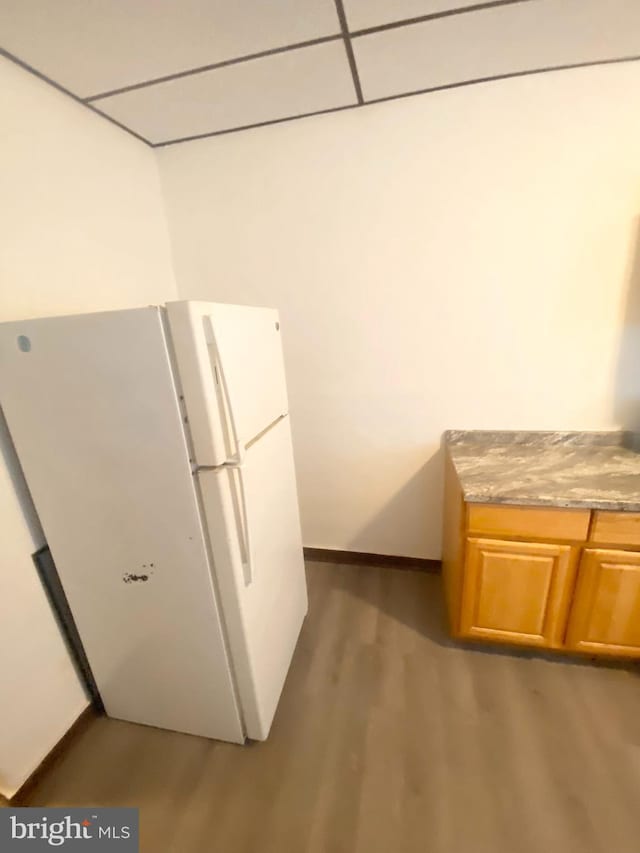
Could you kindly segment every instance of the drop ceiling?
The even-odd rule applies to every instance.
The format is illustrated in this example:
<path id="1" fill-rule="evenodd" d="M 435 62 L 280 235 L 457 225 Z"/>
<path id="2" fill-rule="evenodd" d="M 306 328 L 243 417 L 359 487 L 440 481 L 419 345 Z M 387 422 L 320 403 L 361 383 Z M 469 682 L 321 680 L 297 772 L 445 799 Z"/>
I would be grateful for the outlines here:
<path id="1" fill-rule="evenodd" d="M 640 0 L 445 0 L 154 0 L 0 0 L 0 52 L 153 145 L 158 146 L 445 88 L 530 73 L 640 59 Z"/>

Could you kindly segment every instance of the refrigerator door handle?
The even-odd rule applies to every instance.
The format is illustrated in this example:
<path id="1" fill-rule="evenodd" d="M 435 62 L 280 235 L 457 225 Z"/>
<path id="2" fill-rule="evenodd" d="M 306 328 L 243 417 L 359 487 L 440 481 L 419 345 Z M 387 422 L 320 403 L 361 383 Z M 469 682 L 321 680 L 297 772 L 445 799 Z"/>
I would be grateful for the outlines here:
<path id="1" fill-rule="evenodd" d="M 243 562 L 243 574 L 245 586 L 249 586 L 253 580 L 253 554 L 251 528 L 248 512 L 247 492 L 242 463 L 234 466 L 235 470 L 237 470 L 240 487 L 240 501 L 242 512 L 242 523 L 246 558 Z"/>
<path id="2" fill-rule="evenodd" d="M 237 472 L 239 484 L 239 507 L 242 515 L 239 534 L 241 541 L 241 550 L 243 554 L 243 577 L 245 586 L 249 586 L 253 580 L 253 553 L 251 531 L 248 512 L 247 492 L 244 478 L 243 465 L 233 461 L 229 461 L 222 464 L 221 468 L 229 469 L 233 476 Z"/>
<path id="3" fill-rule="evenodd" d="M 238 465 L 242 463 L 244 455 L 244 445 L 239 435 L 231 398 L 219 347 L 217 343 L 213 324 L 210 317 L 205 317 L 204 325 L 207 342 L 213 351 L 216 368 L 219 374 L 220 384 L 224 398 L 224 408 L 226 412 L 235 448 L 234 458 Z"/>
<path id="4" fill-rule="evenodd" d="M 254 563 L 251 530 L 248 511 L 247 491 L 244 476 L 243 464 L 235 459 L 230 459 L 221 465 L 215 466 L 195 466 L 191 469 L 194 476 L 200 472 L 211 471 L 219 472 L 225 469 L 231 472 L 233 477 L 237 471 L 239 486 L 239 496 L 237 502 L 242 516 L 239 526 L 236 519 L 236 526 L 242 554 L 243 576 L 245 586 L 249 586 L 253 580 L 253 567 Z M 233 490 L 235 491 L 235 476 Z"/>

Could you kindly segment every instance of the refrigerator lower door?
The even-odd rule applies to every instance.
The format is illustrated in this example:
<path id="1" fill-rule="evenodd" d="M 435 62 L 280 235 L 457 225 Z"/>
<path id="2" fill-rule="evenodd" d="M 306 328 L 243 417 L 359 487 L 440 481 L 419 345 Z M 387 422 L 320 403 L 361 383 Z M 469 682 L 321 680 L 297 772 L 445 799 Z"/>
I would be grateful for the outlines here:
<path id="1" fill-rule="evenodd" d="M 0 389 L 4 413 L 67 598 L 107 713 L 116 718 L 240 743 L 244 738 L 214 586 L 207 548 L 160 311 L 156 308 L 140 309 L 0 324 Z"/>
<path id="2" fill-rule="evenodd" d="M 264 740 L 269 732 L 307 608 L 307 597 L 289 419 L 285 416 L 251 445 L 241 468 L 203 469 L 198 475 L 206 519 L 212 546 L 214 567 L 220 592 L 246 732 L 250 738 Z"/>

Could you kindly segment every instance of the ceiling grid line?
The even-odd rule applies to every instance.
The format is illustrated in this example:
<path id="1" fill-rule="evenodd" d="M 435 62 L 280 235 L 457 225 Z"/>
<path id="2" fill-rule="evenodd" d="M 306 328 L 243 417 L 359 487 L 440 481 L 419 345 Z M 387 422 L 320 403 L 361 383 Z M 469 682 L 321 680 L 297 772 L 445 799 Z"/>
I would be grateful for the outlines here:
<path id="1" fill-rule="evenodd" d="M 333 107 L 301 114 L 256 123 L 247 125 L 219 130 L 156 143 L 151 143 L 151 148 L 162 148 L 177 144 L 236 133 L 243 131 L 272 126 L 301 119 L 330 114 L 355 109 L 358 105 L 351 104 L 343 106 Z M 369 104 L 366 102 L 361 105 L 366 107 Z"/>
<path id="2" fill-rule="evenodd" d="M 140 134 L 95 107 L 91 104 L 86 102 L 81 98 L 37 69 L 31 66 L 18 57 L 0 47 L 0 56 L 5 58 L 54 88 L 63 94 L 71 98 L 81 105 L 89 109 L 95 114 L 105 119 L 111 123 L 150 147 L 155 147 L 153 143 Z"/>
<path id="3" fill-rule="evenodd" d="M 352 76 L 355 92 L 359 106 L 363 104 L 363 95 L 358 70 L 352 45 L 346 17 L 342 0 L 335 0 L 335 4 L 343 39 L 348 62 Z"/>
<path id="4" fill-rule="evenodd" d="M 305 0 L 304 10 L 297 0 L 273 0 L 261 18 L 248 0 L 211 0 L 204 8 L 199 0 L 163 0 L 164 16 L 157 14 L 156 0 L 132 0 L 132 6 L 114 8 L 108 0 L 96 0 L 91 12 L 67 0 L 59 0 L 54 16 L 48 0 L 31 0 L 28 10 L 22 0 L 0 0 L 0 30 L 7 41 L 0 48 L 0 54 L 149 146 L 157 148 L 440 91 L 546 73 L 640 61 L 640 4 L 635 0 L 508 0 Z M 142 36 L 147 37 L 149 50 L 138 49 Z"/>
<path id="5" fill-rule="evenodd" d="M 564 64 L 512 72 L 507 72 L 502 74 L 472 79 L 421 89 L 405 92 L 398 94 L 380 97 L 367 101 L 364 105 L 373 105 L 415 96 L 434 93 L 491 82 L 497 82 L 516 78 L 539 75 L 563 71 L 636 62 L 640 61 L 640 54 L 636 55 L 600 60 Z M 151 147 L 159 147 L 157 144 Z"/>
<path id="6" fill-rule="evenodd" d="M 480 2 L 469 6 L 453 8 L 423 15 L 400 19 L 396 21 L 385 23 L 363 28 L 357 28 L 350 31 L 351 38 L 356 38 L 362 36 L 385 31 L 453 16 L 481 11 L 497 7 L 514 5 L 520 3 L 534 2 L 534 0 L 487 0 L 487 2 Z"/>
<path id="7" fill-rule="evenodd" d="M 252 61 L 286 52 L 329 42 L 341 40 L 343 38 L 342 34 L 337 34 L 319 37 L 302 42 L 269 49 L 251 54 L 218 62 L 144 81 L 126 86 L 120 88 L 91 95 L 83 99 L 85 103 L 90 103 L 116 95 L 160 84 L 166 82 L 230 66 Z"/>
<path id="8" fill-rule="evenodd" d="M 515 78 L 540 75 L 553 72 L 636 62 L 640 61 L 640 55 L 579 63 L 567 64 L 523 71 L 513 72 L 487 77 L 464 81 L 367 100 L 357 106 L 366 107 L 417 96 L 436 93 L 491 82 L 498 82 Z M 173 139 L 157 143 L 150 143 L 152 148 L 162 148 L 185 142 L 220 136 L 316 116 L 356 109 L 356 104 L 321 110 L 258 123 L 244 126 L 224 129 L 177 139 Z"/>

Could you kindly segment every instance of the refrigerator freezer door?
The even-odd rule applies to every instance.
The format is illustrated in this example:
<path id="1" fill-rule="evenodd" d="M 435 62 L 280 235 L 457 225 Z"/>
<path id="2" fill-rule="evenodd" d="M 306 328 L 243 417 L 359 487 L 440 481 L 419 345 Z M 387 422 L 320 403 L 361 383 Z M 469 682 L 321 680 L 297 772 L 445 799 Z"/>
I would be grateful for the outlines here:
<path id="1" fill-rule="evenodd" d="M 220 620 L 207 548 L 159 309 L 144 309 L 1 324 L 0 329 L 0 397 L 10 431 L 108 715 L 118 718 L 241 743 L 243 731 Z"/>
<path id="2" fill-rule="evenodd" d="M 307 608 L 307 598 L 289 420 L 286 416 L 270 428 L 248 449 L 241 469 L 227 468 L 200 471 L 198 475 L 212 546 L 214 561 L 247 735 L 260 741 L 268 735 Z M 240 476 L 246 497 L 243 510 L 240 487 Z"/>
<path id="3" fill-rule="evenodd" d="M 248 444 L 280 417 L 288 413 L 287 393 L 277 310 L 205 302 L 177 302 L 167 304 L 167 315 L 189 421 L 194 453 L 194 462 L 199 466 L 217 466 L 230 459 L 242 457 Z"/>

